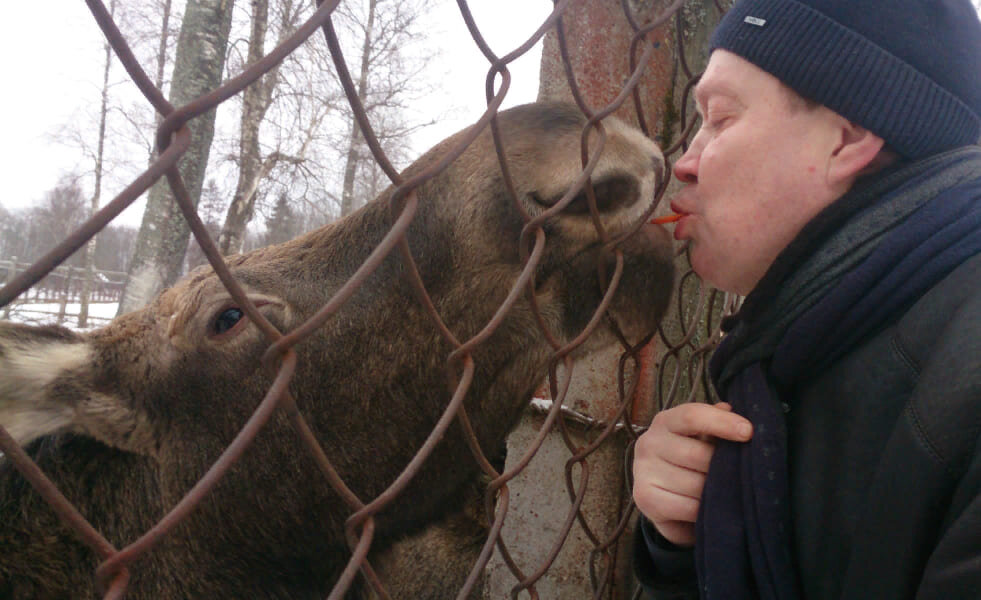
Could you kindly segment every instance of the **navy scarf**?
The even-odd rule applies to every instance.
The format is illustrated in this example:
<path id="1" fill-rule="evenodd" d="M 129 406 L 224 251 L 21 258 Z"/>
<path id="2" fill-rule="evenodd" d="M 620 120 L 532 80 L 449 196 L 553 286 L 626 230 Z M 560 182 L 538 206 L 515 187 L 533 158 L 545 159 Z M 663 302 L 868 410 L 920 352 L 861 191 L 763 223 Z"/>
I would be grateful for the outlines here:
<path id="1" fill-rule="evenodd" d="M 869 181 L 863 182 L 812 221 L 778 258 L 736 316 L 725 324 L 730 333 L 713 356 L 710 373 L 721 398 L 754 423 L 754 437 L 747 443 L 719 441 L 709 469 L 696 528 L 695 560 L 701 597 L 707 600 L 791 599 L 800 597 L 792 545 L 785 411 L 792 409 L 793 390 L 875 333 L 897 320 L 914 302 L 960 264 L 981 251 L 981 147 L 968 147 L 912 164 L 901 165 Z"/>

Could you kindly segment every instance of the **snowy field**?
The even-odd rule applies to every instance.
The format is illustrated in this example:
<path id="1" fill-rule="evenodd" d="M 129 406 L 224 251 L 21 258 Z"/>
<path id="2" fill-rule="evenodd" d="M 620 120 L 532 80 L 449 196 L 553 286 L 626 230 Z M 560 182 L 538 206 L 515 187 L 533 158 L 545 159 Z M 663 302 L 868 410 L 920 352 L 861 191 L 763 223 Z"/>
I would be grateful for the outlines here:
<path id="1" fill-rule="evenodd" d="M 61 310 L 61 304 L 57 302 L 33 303 L 35 302 L 19 303 L 15 301 L 10 307 L 9 316 L 4 316 L 7 306 L 0 310 L 0 317 L 11 321 L 35 325 L 58 324 L 58 317 Z M 101 326 L 107 324 L 116 314 L 118 303 L 114 302 L 91 302 L 89 306 L 88 329 Z M 62 325 L 70 329 L 79 330 L 78 326 L 79 303 L 67 303 L 65 307 L 64 318 Z"/>

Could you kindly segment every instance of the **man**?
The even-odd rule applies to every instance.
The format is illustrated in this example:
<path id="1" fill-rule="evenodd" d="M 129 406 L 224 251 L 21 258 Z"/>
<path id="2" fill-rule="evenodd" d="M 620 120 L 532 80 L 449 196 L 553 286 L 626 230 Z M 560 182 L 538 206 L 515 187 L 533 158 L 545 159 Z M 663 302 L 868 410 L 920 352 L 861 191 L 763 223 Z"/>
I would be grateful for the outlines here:
<path id="1" fill-rule="evenodd" d="M 634 499 L 643 516 L 635 552 L 637 576 L 654 598 L 793 598 L 826 599 L 981 598 L 981 263 L 981 25 L 969 0 L 741 0 L 726 14 L 712 38 L 710 60 L 694 94 L 703 123 L 686 154 L 674 166 L 675 175 L 686 185 L 671 205 L 683 217 L 675 228 L 675 238 L 689 241 L 694 270 L 713 286 L 747 296 L 739 313 L 724 324 L 728 335 L 712 360 L 711 373 L 722 403 L 684 405 L 661 412 L 635 446 Z"/>

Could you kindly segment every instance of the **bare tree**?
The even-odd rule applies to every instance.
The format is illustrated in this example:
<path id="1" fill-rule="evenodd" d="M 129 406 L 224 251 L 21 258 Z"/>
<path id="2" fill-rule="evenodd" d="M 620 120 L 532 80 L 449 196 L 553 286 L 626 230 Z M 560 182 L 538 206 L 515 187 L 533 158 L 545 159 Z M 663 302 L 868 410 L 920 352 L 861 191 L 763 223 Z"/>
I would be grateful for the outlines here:
<path id="1" fill-rule="evenodd" d="M 280 84 L 265 122 L 269 135 L 271 153 L 278 153 L 286 158 L 277 161 L 263 185 L 271 190 L 266 197 L 276 198 L 286 192 L 293 203 L 315 217 L 305 221 L 305 230 L 309 230 L 336 218 L 340 199 L 329 190 L 337 186 L 331 177 L 337 162 L 336 120 L 330 117 L 339 114 L 339 106 L 346 106 L 343 95 L 327 66 L 331 62 L 323 44 L 304 44 L 283 62 Z M 261 212 L 264 207 L 258 205 L 257 209 Z"/>
<path id="2" fill-rule="evenodd" d="M 407 123 L 403 113 L 407 102 L 428 92 L 429 88 L 418 77 L 433 59 L 419 50 L 411 58 L 407 50 L 424 36 L 418 25 L 431 5 L 429 0 L 366 0 L 367 3 L 349 3 L 338 8 L 338 14 L 348 21 L 350 29 L 359 34 L 361 46 L 357 84 L 358 99 L 364 107 L 383 146 L 396 159 L 404 159 L 408 148 L 407 137 L 421 125 Z M 367 149 L 358 123 L 350 112 L 342 181 L 340 213 L 346 215 L 372 197 L 378 186 L 379 174 L 374 172 L 376 165 Z M 368 186 L 359 192 L 356 188 L 357 181 L 369 182 Z"/>
<path id="3" fill-rule="evenodd" d="M 164 76 L 169 54 L 168 50 L 170 38 L 170 21 L 172 10 L 172 0 L 163 0 L 161 6 L 161 20 L 160 39 L 157 47 L 156 64 L 156 70 L 154 83 L 157 88 L 162 90 L 164 86 Z M 159 113 L 155 113 L 156 122 L 158 126 L 162 121 L 162 117 Z"/>
<path id="4" fill-rule="evenodd" d="M 181 273 L 190 231 L 180 212 L 168 183 L 163 178 L 151 188 L 125 290 L 119 309 L 119 315 L 143 305 L 166 286 L 174 282 Z M 169 98 L 173 105 L 181 106 L 219 85 L 223 74 L 232 16 L 233 0 L 189 0 L 183 16 Z M 215 114 L 214 109 L 191 121 L 191 146 L 181 160 L 179 169 L 188 192 L 196 206 L 200 196 L 214 132 Z"/>
<path id="5" fill-rule="evenodd" d="M 111 271 L 124 272 L 128 269 L 128 261 L 132 254 L 137 234 L 137 228 L 122 225 L 110 225 L 102 230 L 97 236 L 95 263 L 102 269 Z"/>
<path id="6" fill-rule="evenodd" d="M 354 180 L 359 163 L 359 151 L 363 143 L 363 135 L 357 120 L 352 118 L 351 130 L 346 157 L 341 199 L 341 215 L 350 214 L 354 206 Z M 372 44 L 374 37 L 375 16 L 377 4 L 377 0 L 368 0 L 368 8 L 364 26 L 364 31 L 360 65 L 360 73 L 358 81 L 358 98 L 364 105 L 367 97 L 369 69 L 371 60 Z"/>
<path id="7" fill-rule="evenodd" d="M 106 124 L 109 107 L 109 77 L 112 64 L 112 49 L 107 39 L 103 44 L 104 61 L 97 143 L 94 165 L 94 189 L 90 202 L 90 214 L 95 214 L 99 209 L 101 198 L 103 171 L 103 164 L 106 130 Z M 86 328 L 88 324 L 89 300 L 95 274 L 95 268 L 96 238 L 94 237 L 86 244 L 85 251 L 84 274 L 80 297 L 80 306 L 78 318 L 78 328 Z M 110 0 L 109 11 L 111 16 L 115 16 L 116 8 L 116 0 Z"/>
<path id="8" fill-rule="evenodd" d="M 29 219 L 32 225 L 36 236 L 45 241 L 65 239 L 86 219 L 87 213 L 84 190 L 80 187 L 77 177 L 67 176 L 61 180 L 57 186 L 46 193 L 40 205 L 32 210 Z M 81 252 L 76 252 L 66 262 L 73 265 L 78 266 L 82 256 Z"/>
<path id="9" fill-rule="evenodd" d="M 137 97 L 136 90 L 127 76 L 112 77 L 113 52 L 107 41 L 103 41 L 97 102 L 80 104 L 78 111 L 50 136 L 54 142 L 67 146 L 79 155 L 79 163 L 73 173 L 67 176 L 81 189 L 89 190 L 88 215 L 94 214 L 99 208 L 102 198 L 127 183 L 147 165 L 139 149 L 151 147 L 149 133 L 153 128 L 153 112 L 146 102 L 127 102 L 128 98 Z M 156 50 L 158 87 L 163 85 L 163 67 L 170 61 L 168 49 L 172 46 L 169 23 L 172 0 L 136 0 L 124 4 L 111 0 L 108 11 L 135 53 L 145 59 L 151 44 Z M 99 267 L 116 270 L 127 261 L 106 251 L 99 252 L 99 244 L 105 249 L 107 242 L 101 238 L 123 240 L 118 236 L 100 234 L 88 242 L 84 255 L 84 276 L 81 280 L 79 326 L 86 327 L 88 319 L 88 301 L 95 284 L 94 277 Z M 108 257 L 114 266 L 102 263 Z M 120 245 L 113 243 L 117 250 L 122 251 Z"/>
<path id="10" fill-rule="evenodd" d="M 222 215 L 226 206 L 223 192 L 214 179 L 208 179 L 203 188 L 198 206 L 198 214 L 210 235 L 215 239 L 221 229 Z M 208 262 L 206 257 L 198 244 L 192 239 L 189 243 L 185 258 L 185 272 Z"/>
<path id="11" fill-rule="evenodd" d="M 257 210 L 273 211 L 272 207 L 257 206 L 259 185 L 278 188 L 265 197 L 281 199 L 286 191 L 298 205 L 306 202 L 308 211 L 321 213 L 320 223 L 350 212 L 366 199 L 374 197 L 388 182 L 367 151 L 358 125 L 335 80 L 316 79 L 331 63 L 319 44 L 308 44 L 243 93 L 237 156 L 238 178 L 235 192 L 219 241 L 219 248 L 225 254 L 241 251 L 245 232 Z M 397 161 L 407 159 L 408 136 L 418 125 L 407 124 L 402 111 L 409 100 L 429 90 L 416 82 L 429 60 L 427 54 L 411 45 L 422 38 L 419 25 L 430 1 L 395 2 L 388 0 L 367 0 L 341 4 L 333 18 L 340 25 L 346 42 L 359 48 L 352 58 L 358 63 L 357 91 L 387 152 Z M 293 31 L 298 21 L 298 7 L 290 0 L 267 5 L 268 0 L 254 0 L 247 63 L 260 59 L 270 7 L 275 6 L 280 10 L 278 33 L 280 41 Z M 273 138 L 260 145 L 260 128 Z M 323 173 L 337 173 L 341 181 L 325 179 Z M 339 188 L 337 196 L 327 190 Z M 344 165 L 338 174 L 336 164 Z"/>
<path id="12" fill-rule="evenodd" d="M 218 245 L 222 254 L 240 252 L 246 227 L 254 215 L 257 189 L 261 181 L 266 178 L 280 160 L 298 160 L 276 150 L 263 158 L 259 142 L 260 128 L 274 99 L 274 92 L 280 80 L 280 67 L 276 66 L 243 92 L 238 156 L 239 174 L 235 192 L 218 239 Z M 247 65 L 255 64 L 264 54 L 264 46 L 268 24 L 269 0 L 252 0 L 251 29 L 247 54 Z M 295 31 L 300 13 L 299 9 L 292 0 L 285 0 L 281 6 L 277 45 Z"/>
<path id="13" fill-rule="evenodd" d="M 126 40 L 141 63 L 152 67 L 147 69 L 155 86 L 166 93 L 170 82 L 164 77 L 168 69 L 173 70 L 178 30 L 173 23 L 181 21 L 180 1 L 176 8 L 171 0 L 131 0 L 118 7 L 115 22 L 126 35 Z M 130 96 L 128 105 L 121 105 L 110 111 L 116 118 L 111 121 L 108 137 L 114 141 L 123 139 L 140 146 L 144 153 L 142 158 L 137 152 L 130 152 L 134 163 L 146 157 L 139 170 L 145 168 L 147 162 L 152 163 L 156 156 L 154 133 L 162 121 L 162 116 L 154 110 L 140 94 Z"/>
<path id="14" fill-rule="evenodd" d="M 20 240 L 22 229 L 19 222 L 20 220 L 16 215 L 0 205 L 0 259 L 4 259 L 18 255 L 18 243 Z"/>
<path id="15" fill-rule="evenodd" d="M 35 207 L 13 211 L 6 210 L 0 205 L 0 259 L 17 258 L 20 263 L 31 263 L 38 259 L 47 251 L 54 236 L 65 236 L 87 217 L 82 189 L 74 178 L 67 178 L 45 194 L 43 202 Z M 135 237 L 136 230 L 125 226 L 109 225 L 96 236 L 95 264 L 104 269 L 124 272 Z M 57 225 L 63 220 L 67 220 L 68 226 Z M 79 200 L 75 203 L 76 193 Z M 79 260 L 77 253 L 74 260 Z"/>

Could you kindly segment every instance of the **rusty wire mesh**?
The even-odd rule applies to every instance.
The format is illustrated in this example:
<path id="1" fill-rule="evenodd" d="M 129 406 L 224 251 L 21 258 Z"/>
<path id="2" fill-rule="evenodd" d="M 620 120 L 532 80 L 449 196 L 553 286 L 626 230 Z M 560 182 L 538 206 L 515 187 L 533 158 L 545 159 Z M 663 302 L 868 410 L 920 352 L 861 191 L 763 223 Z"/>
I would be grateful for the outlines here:
<path id="1" fill-rule="evenodd" d="M 636 393 L 641 369 L 653 373 L 653 401 L 658 407 L 699 398 L 706 393 L 705 363 L 717 340 L 720 316 L 734 310 L 736 299 L 705 287 L 690 270 L 681 275 L 671 321 L 677 323 L 671 333 L 661 327 L 657 359 L 640 357 L 644 348 L 624 346 L 618 377 L 619 410 L 614 419 L 590 425 L 597 433 L 583 446 L 569 437 L 567 423 L 581 418 L 563 406 L 569 378 L 556 372 L 560 364 L 568 374 L 575 368 L 569 353 L 595 328 L 617 286 L 610 284 L 599 310 L 580 337 L 564 347 L 552 338 L 554 357 L 548 376 L 552 400 L 539 436 L 515 467 L 501 474 L 482 453 L 462 403 L 475 369 L 472 352 L 493 332 L 527 284 L 545 239 L 542 222 L 568 203 L 562 201 L 539 218 L 526 217 L 520 245 L 525 267 L 509 296 L 480 334 L 469 340 L 457 340 L 442 321 L 415 269 L 405 234 L 418 206 L 414 190 L 449 164 L 487 127 L 491 130 L 506 184 L 514 196 L 495 116 L 511 81 L 507 65 L 528 51 L 549 31 L 555 31 L 573 98 L 588 119 L 582 138 L 583 180 L 594 218 L 597 210 L 588 176 L 593 166 L 585 142 L 591 129 L 603 140 L 602 118 L 633 102 L 641 129 L 649 137 L 653 136 L 637 89 L 655 48 L 647 34 L 671 19 L 679 19 L 684 0 L 678 0 L 647 15 L 635 15 L 627 0 L 620 3 L 634 33 L 630 51 L 630 76 L 613 102 L 600 108 L 589 106 L 580 93 L 567 50 L 562 17 L 571 0 L 556 1 L 552 13 L 524 44 L 504 56 L 497 56 L 485 42 L 465 0 L 456 1 L 472 37 L 489 63 L 486 87 L 487 108 L 475 126 L 442 160 L 409 179 L 401 177 L 380 146 L 346 65 L 330 18 L 341 0 L 317 1 L 317 10 L 289 39 L 220 87 L 183 106 L 173 107 L 142 69 L 101 1 L 86 0 L 91 12 L 133 81 L 163 119 L 156 136 L 159 155 L 149 168 L 63 242 L 0 289 L 0 307 L 7 305 L 77 251 L 161 177 L 167 178 L 187 223 L 222 283 L 270 342 L 263 361 L 274 368 L 277 376 L 260 405 L 221 456 L 172 510 L 143 536 L 123 548 L 116 548 L 77 511 L 1 426 L 0 449 L 61 518 L 102 560 L 95 576 L 105 599 L 123 597 L 135 561 L 148 553 L 208 495 L 278 409 L 286 411 L 301 442 L 319 466 L 325 481 L 345 500 L 351 512 L 346 528 L 352 556 L 329 597 L 342 598 L 360 572 L 379 597 L 389 597 L 366 558 L 376 529 L 374 516 L 395 500 L 454 421 L 458 421 L 479 464 L 491 481 L 485 496 L 491 522 L 487 541 L 458 598 L 467 597 L 496 548 L 514 576 L 513 598 L 523 591 L 537 598 L 535 583 L 547 572 L 574 524 L 579 523 L 595 547 L 589 566 L 595 598 L 612 597 L 612 555 L 633 514 L 626 489 L 624 507 L 612 536 L 600 537 L 579 511 L 590 469 L 589 457 L 616 432 L 624 431 L 634 441 L 644 425 L 635 422 L 636 402 L 652 402 L 652 397 Z M 188 121 L 241 92 L 318 31 L 322 31 L 352 109 L 375 160 L 396 187 L 390 204 L 398 217 L 381 243 L 356 273 L 310 320 L 292 331 L 280 332 L 258 311 L 224 263 L 197 214 L 175 165 L 190 144 Z M 429 437 L 399 477 L 377 498 L 359 499 L 341 479 L 287 390 L 298 360 L 293 347 L 330 319 L 389 254 L 397 252 L 408 267 L 414 288 L 440 334 L 456 348 L 445 360 L 457 378 L 452 398 Z M 565 473 L 570 503 L 564 529 L 557 534 L 552 554 L 543 557 L 535 572 L 525 573 L 511 557 L 500 533 L 508 504 L 508 483 L 527 465 L 549 430 L 560 432 L 571 454 Z M 686 80 L 679 137 L 664 156 L 678 156 L 694 128 L 696 117 L 686 110 L 687 97 L 698 77 L 684 61 L 684 49 L 679 53 Z M 617 250 L 614 280 L 623 266 L 623 255 Z M 658 201 L 667 188 L 667 177 L 662 177 Z M 603 242 L 611 241 L 595 218 Z"/>

